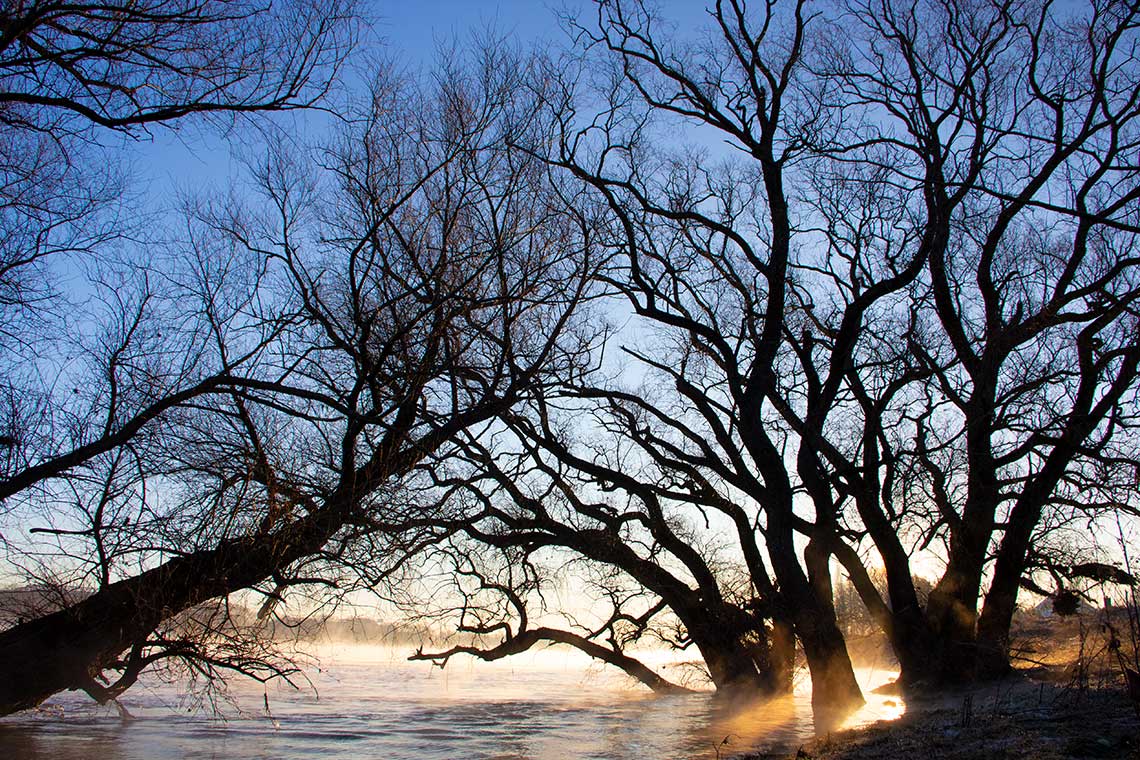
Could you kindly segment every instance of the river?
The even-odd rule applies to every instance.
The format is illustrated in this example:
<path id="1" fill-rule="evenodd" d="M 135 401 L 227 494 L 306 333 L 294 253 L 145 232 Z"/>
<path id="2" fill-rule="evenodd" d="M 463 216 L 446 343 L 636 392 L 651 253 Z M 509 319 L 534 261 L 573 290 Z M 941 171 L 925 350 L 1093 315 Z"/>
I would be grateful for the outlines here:
<path id="1" fill-rule="evenodd" d="M 746 751 L 792 751 L 814 732 L 808 688 L 802 684 L 793 697 L 772 701 L 732 701 L 707 693 L 658 697 L 609 669 L 602 669 L 575 653 L 552 650 L 494 663 L 455 659 L 443 671 L 424 663 L 405 663 L 403 650 L 365 646 L 324 647 L 318 667 L 309 668 L 304 688 L 234 679 L 224 700 L 208 707 L 187 687 L 143 680 L 120 699 L 131 718 L 124 719 L 114 707 L 99 707 L 80 694 L 62 694 L 38 710 L 0 720 L 0 760 L 159 760 L 191 758 L 228 760 L 330 758 L 537 760 L 592 758 L 611 760 L 657 760 L 726 757 Z M 843 727 L 896 717 L 906 708 L 897 697 L 874 695 L 868 690 L 895 677 L 891 670 L 861 669 L 859 674 L 867 693 L 868 705 L 845 720 Z"/>

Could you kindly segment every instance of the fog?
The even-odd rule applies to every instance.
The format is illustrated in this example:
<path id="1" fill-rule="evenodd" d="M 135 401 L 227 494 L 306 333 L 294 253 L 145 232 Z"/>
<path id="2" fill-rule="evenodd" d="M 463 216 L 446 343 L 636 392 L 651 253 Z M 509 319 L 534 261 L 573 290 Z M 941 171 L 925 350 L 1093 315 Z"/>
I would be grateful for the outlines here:
<path id="1" fill-rule="evenodd" d="M 207 694 L 181 684 L 143 683 L 120 699 L 128 718 L 113 707 L 99 708 L 83 695 L 63 694 L 36 711 L 0 721 L 0 743 L 21 757 L 113 760 L 188 757 L 266 758 L 339 757 L 441 758 L 530 758 L 541 760 L 569 757 L 632 758 L 712 757 L 746 751 L 791 749 L 814 733 L 807 679 L 800 677 L 794 696 L 776 700 L 735 699 L 709 692 L 658 697 L 614 669 L 600 667 L 578 652 L 552 648 L 493 663 L 456 658 L 444 670 L 425 663 L 407 663 L 408 647 L 364 644 L 330 643 L 305 648 L 314 657 L 295 687 L 280 682 L 264 685 L 245 679 L 232 681 L 224 694 Z M 894 678 L 896 671 L 868 666 L 858 670 L 869 703 L 839 725 L 820 726 L 822 732 L 900 716 L 906 707 L 898 697 L 876 695 L 870 690 Z M 648 652 L 644 656 L 679 680 L 686 666 L 666 652 Z"/>

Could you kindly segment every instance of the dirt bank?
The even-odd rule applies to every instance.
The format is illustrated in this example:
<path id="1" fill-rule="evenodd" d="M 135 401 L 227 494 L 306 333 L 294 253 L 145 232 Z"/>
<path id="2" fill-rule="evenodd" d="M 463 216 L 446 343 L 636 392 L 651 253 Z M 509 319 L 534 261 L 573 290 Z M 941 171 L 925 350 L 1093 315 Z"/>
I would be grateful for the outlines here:
<path id="1" fill-rule="evenodd" d="M 928 700 L 911 697 L 906 715 L 894 722 L 881 722 L 855 730 L 835 732 L 807 743 L 796 752 L 774 755 L 740 755 L 737 760 L 773 759 L 850 760 L 893 759 L 950 760 L 1019 758 L 1049 760 L 1064 758 L 1140 758 L 1140 722 L 1131 702 L 1121 691 L 1080 689 L 1020 677 Z"/>

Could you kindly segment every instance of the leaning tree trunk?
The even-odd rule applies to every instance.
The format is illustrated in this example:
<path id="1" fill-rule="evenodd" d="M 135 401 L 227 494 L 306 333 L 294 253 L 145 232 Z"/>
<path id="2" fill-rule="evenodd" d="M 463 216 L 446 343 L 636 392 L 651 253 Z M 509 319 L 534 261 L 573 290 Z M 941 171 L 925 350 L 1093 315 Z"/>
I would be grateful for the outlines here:
<path id="1" fill-rule="evenodd" d="M 621 669 L 658 694 L 687 693 L 691 690 L 667 680 L 640 661 L 616 649 L 604 646 L 591 639 L 569 631 L 544 627 L 519 632 L 507 638 L 500 644 L 489 649 L 483 649 L 475 646 L 459 645 L 444 652 L 426 653 L 420 650 L 410 657 L 410 661 L 430 661 L 443 667 L 450 658 L 460 654 L 470 655 L 486 661 L 493 661 L 522 653 L 541 643 L 563 644 L 574 647 L 594 658 Z"/>
<path id="2" fill-rule="evenodd" d="M 68 608 L 18 625 L 0 633 L 0 715 L 34 707 L 61 690 L 83 690 L 98 698 L 114 697 L 95 680 L 104 670 L 117 664 L 123 651 L 142 643 L 163 621 L 198 604 L 255 585 L 279 569 L 319 549 L 340 525 L 328 516 L 336 512 L 328 509 L 267 534 L 225 541 L 215 548 L 183 555 L 133 577 L 115 582 Z"/>
<path id="3" fill-rule="evenodd" d="M 1081 396 L 1076 404 L 1067 433 L 1051 452 L 1044 465 L 1023 488 L 1010 512 L 1004 536 L 998 551 L 993 576 L 978 623 L 977 671 L 984 677 L 1002 676 L 1010 670 L 1009 652 L 1010 630 L 1021 580 L 1025 572 L 1033 531 L 1041 519 L 1046 504 L 1083 440 L 1090 434 L 1101 415 L 1087 413 L 1093 399 L 1090 388 L 1083 388 Z M 1135 353 L 1128 359 L 1134 373 L 1140 358 L 1140 353 Z M 1102 398 L 1098 406 L 1107 410 L 1106 400 Z M 1113 387 L 1125 388 L 1119 379 Z"/>
<path id="4" fill-rule="evenodd" d="M 742 690 L 772 695 L 789 692 L 791 683 L 787 644 L 774 653 L 762 619 L 723 599 L 713 584 L 701 590 L 695 590 L 653 562 L 644 559 L 611 531 L 577 531 L 566 536 L 566 546 L 591 559 L 620 568 L 663 600 L 685 627 L 688 636 L 700 653 L 715 687 L 719 690 Z"/>

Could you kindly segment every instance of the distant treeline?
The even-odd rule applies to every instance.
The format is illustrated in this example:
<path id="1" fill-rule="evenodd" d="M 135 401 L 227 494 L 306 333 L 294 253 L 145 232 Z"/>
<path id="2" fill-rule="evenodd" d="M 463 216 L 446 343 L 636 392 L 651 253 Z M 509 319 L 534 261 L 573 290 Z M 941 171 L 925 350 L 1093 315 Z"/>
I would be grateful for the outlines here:
<path id="1" fill-rule="evenodd" d="M 275 615 L 259 623 L 256 609 L 231 603 L 229 607 L 232 618 L 248 626 L 262 626 L 268 637 L 278 640 L 294 640 L 318 642 L 340 642 L 403 646 L 416 646 L 442 640 L 440 632 L 424 625 L 404 622 L 385 622 L 361 616 L 311 614 L 306 616 Z M 81 591 L 46 586 L 0 589 L 0 627 L 6 627 L 45 615 L 81 600 L 89 595 Z"/>
<path id="2" fill-rule="evenodd" d="M 415 646 L 440 640 L 440 633 L 426 626 L 409 623 L 384 622 L 364 617 L 337 616 L 323 619 L 319 616 L 304 618 L 279 618 L 266 622 L 271 637 L 277 639 L 298 639 L 306 641 L 323 641 L 402 646 Z"/>

